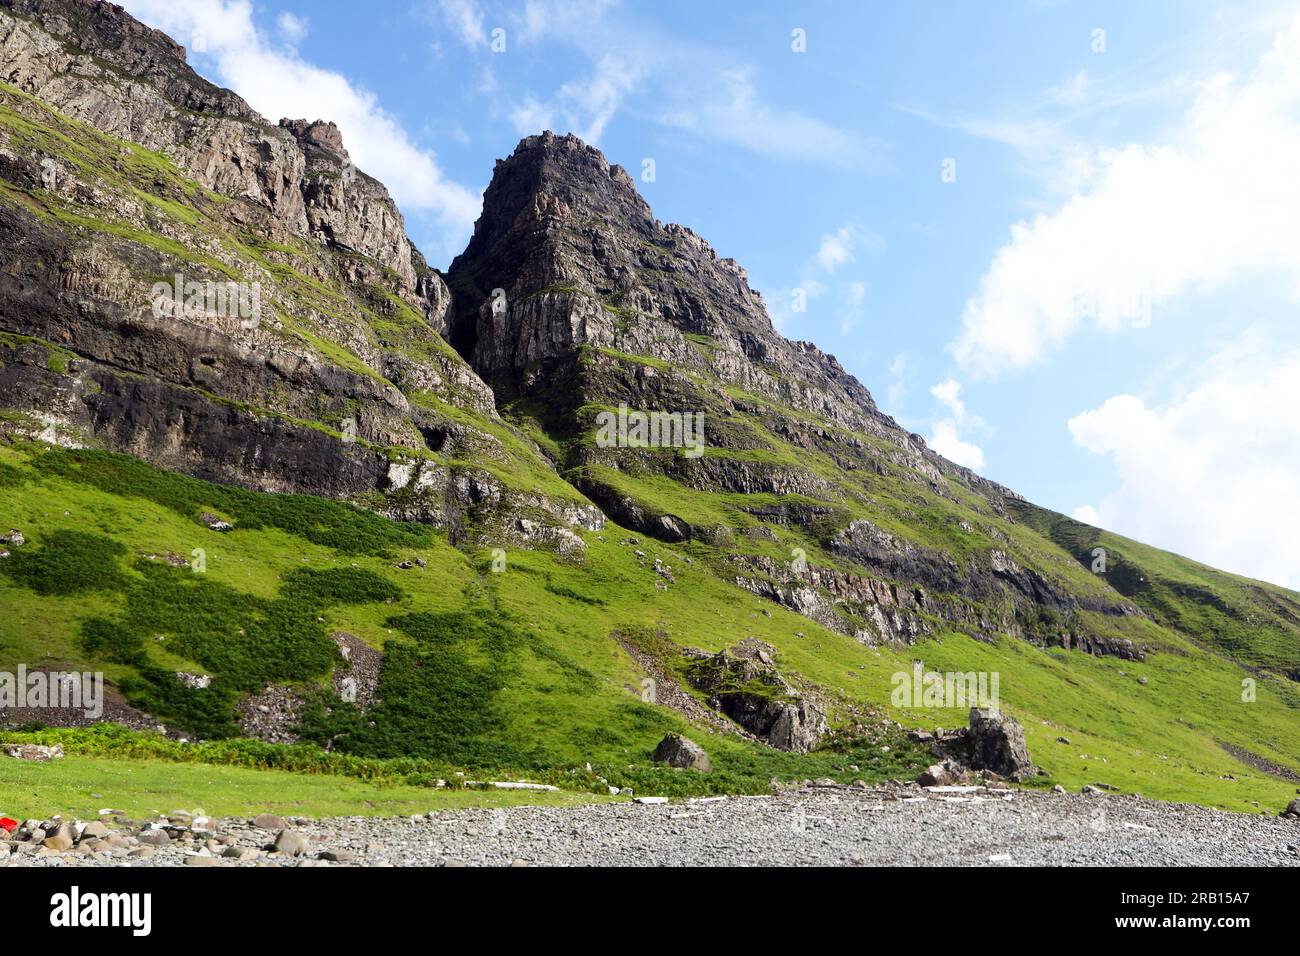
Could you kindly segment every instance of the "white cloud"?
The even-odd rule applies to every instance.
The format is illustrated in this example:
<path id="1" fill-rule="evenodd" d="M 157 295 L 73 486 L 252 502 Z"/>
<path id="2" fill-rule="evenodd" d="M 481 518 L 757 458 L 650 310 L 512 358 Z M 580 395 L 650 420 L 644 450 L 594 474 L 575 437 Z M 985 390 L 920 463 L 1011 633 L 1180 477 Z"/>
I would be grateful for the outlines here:
<path id="1" fill-rule="evenodd" d="M 609 0 L 527 0 L 521 8 L 504 16 L 512 49 L 549 41 L 576 51 L 590 65 L 588 75 L 564 83 L 551 92 L 526 91 L 495 107 L 521 133 L 539 132 L 541 121 L 560 132 L 571 131 L 588 140 L 598 138 L 635 95 L 645 119 L 704 140 L 725 143 L 768 158 L 840 166 L 857 165 L 885 148 L 879 141 L 853 135 L 803 111 L 776 105 L 766 99 L 754 64 L 728 51 L 669 33 Z"/>
<path id="2" fill-rule="evenodd" d="M 1095 504 L 1075 509 L 1077 518 L 1224 569 L 1300 589 L 1300 457 L 1300 352 L 1282 357 L 1220 363 L 1201 384 L 1169 404 L 1155 408 L 1133 395 L 1118 395 L 1068 421 L 1075 443 L 1094 453 L 1111 457 L 1119 478 L 1119 488 Z"/>
<path id="3" fill-rule="evenodd" d="M 675 91 L 674 102 L 660 113 L 659 118 L 665 125 L 688 131 L 699 137 L 724 142 L 773 159 L 846 166 L 858 163 L 869 153 L 881 148 L 875 141 L 865 150 L 843 131 L 825 121 L 803 113 L 774 106 L 761 100 L 756 87 L 753 67 L 739 66 L 710 75 L 697 73 L 690 88 Z"/>
<path id="4" fill-rule="evenodd" d="M 510 111 L 511 122 L 520 135 L 536 133 L 544 129 L 571 131 L 588 143 L 597 144 L 625 97 L 636 88 L 643 75 L 641 67 L 614 54 L 607 54 L 597 62 L 591 75 L 581 80 L 564 83 L 552 97 L 544 101 L 531 94 Z"/>
<path id="5" fill-rule="evenodd" d="M 1090 505 L 1083 505 L 1075 508 L 1071 514 L 1074 519 L 1095 527 L 1100 527 L 1102 522 L 1101 516 L 1097 509 Z"/>
<path id="6" fill-rule="evenodd" d="M 955 380 L 949 379 L 931 387 L 931 395 L 947 407 L 958 422 L 964 421 L 966 415 L 965 405 L 960 396 L 962 385 Z"/>
<path id="7" fill-rule="evenodd" d="M 291 45 L 296 46 L 306 37 L 309 31 L 309 22 L 306 18 L 298 16 L 288 11 L 281 13 L 277 19 L 277 28 L 283 38 Z"/>
<path id="8" fill-rule="evenodd" d="M 461 42 L 470 47 L 485 46 L 488 41 L 488 35 L 484 23 L 484 16 L 480 7 L 476 0 L 438 0 L 438 6 L 442 19 L 452 30 Z"/>
<path id="9" fill-rule="evenodd" d="M 825 299 L 829 302 L 841 335 L 849 335 L 865 321 L 868 289 L 867 283 L 859 279 L 836 279 L 835 274 L 845 265 L 854 261 L 859 250 L 878 253 L 884 249 L 884 237 L 853 223 L 849 223 L 822 235 L 817 250 L 803 263 L 801 280 L 796 288 L 775 290 L 766 299 L 769 313 L 777 330 L 788 330 L 797 314 L 795 301 L 801 301 L 804 311 L 816 300 Z"/>
<path id="10" fill-rule="evenodd" d="M 980 447 L 961 438 L 960 433 L 965 428 L 984 428 L 984 422 L 977 416 L 969 414 L 961 395 L 962 385 L 952 378 L 931 386 L 930 393 L 948 412 L 947 416 L 932 422 L 930 446 L 951 461 L 975 470 L 982 469 L 986 463 L 985 455 Z"/>
<path id="11" fill-rule="evenodd" d="M 962 440 L 958 435 L 956 423 L 948 418 L 933 423 L 931 434 L 928 440 L 930 447 L 952 462 L 977 471 L 985 467 L 986 461 L 982 448 Z"/>
<path id="12" fill-rule="evenodd" d="M 853 252 L 857 231 L 853 225 L 845 225 L 834 232 L 826 234 L 822 237 L 821 244 L 815 256 L 818 265 L 828 273 L 834 273 L 840 266 L 853 260 Z"/>
<path id="13" fill-rule="evenodd" d="M 230 87 L 273 122 L 281 117 L 334 120 L 343 132 L 345 144 L 358 167 L 385 183 L 405 211 L 418 210 L 433 215 L 442 232 L 445 252 L 460 248 L 468 237 L 480 207 L 479 196 L 445 176 L 432 152 L 416 147 L 396 119 L 385 111 L 373 94 L 352 84 L 345 76 L 304 61 L 297 54 L 273 48 L 253 22 L 249 0 L 195 0 L 182 4 L 169 0 L 123 0 L 132 15 L 169 34 L 211 62 L 217 80 Z"/>
<path id="14" fill-rule="evenodd" d="M 988 375 L 1031 365 L 1087 327 L 1112 333 L 1149 323 L 1155 307 L 1175 296 L 1267 272 L 1284 274 L 1300 286 L 1300 119 L 1300 20 L 1299 16 L 1246 79 L 1219 73 L 1203 83 L 1174 143 L 1096 151 L 1088 190 L 1074 195 L 1057 212 L 1013 225 L 1010 242 L 1000 249 L 963 311 L 963 332 L 951 348 L 970 374 Z"/>

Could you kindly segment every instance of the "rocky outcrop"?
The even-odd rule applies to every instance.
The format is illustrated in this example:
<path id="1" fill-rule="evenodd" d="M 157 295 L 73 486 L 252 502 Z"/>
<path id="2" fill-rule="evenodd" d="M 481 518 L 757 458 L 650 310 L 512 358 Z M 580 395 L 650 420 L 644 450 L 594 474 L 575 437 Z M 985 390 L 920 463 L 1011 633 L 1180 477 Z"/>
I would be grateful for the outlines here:
<path id="1" fill-rule="evenodd" d="M 206 81 L 187 66 L 184 49 L 164 34 L 144 26 L 116 6 L 96 0 L 2 0 L 0 8 L 0 57 L 5 81 L 109 135 L 138 143 L 167 156 L 197 182 L 223 195 L 239 198 L 269 210 L 279 232 L 324 238 L 374 258 L 398 274 L 406 291 L 415 292 L 416 272 L 401 217 L 383 185 L 352 168 L 336 126 L 319 121 L 281 120 L 278 126 L 269 123 L 239 97 Z"/>
<path id="2" fill-rule="evenodd" d="M 970 764 L 974 769 L 991 771 L 1005 778 L 1020 781 L 1028 778 L 1037 772 L 1026 746 L 1023 729 L 1016 719 L 995 709 L 971 708 L 966 742 L 969 749 Z"/>
<path id="3" fill-rule="evenodd" d="M 1033 763 L 1026 744 L 1022 727 L 1016 719 L 993 708 L 971 707 L 968 727 L 951 731 L 913 732 L 910 736 L 913 741 L 929 743 L 934 756 L 941 758 L 939 762 L 927 768 L 916 780 L 922 786 L 966 785 L 979 778 L 1022 782 L 1038 774 L 1039 770 Z"/>
<path id="4" fill-rule="evenodd" d="M 828 729 L 828 722 L 821 708 L 785 680 L 776 668 L 774 661 L 775 650 L 771 646 L 753 639 L 748 639 L 737 646 L 714 655 L 700 654 L 686 669 L 687 678 L 693 686 L 707 695 L 710 706 L 724 714 L 758 739 L 777 749 L 794 752 L 807 752 L 818 746 Z"/>

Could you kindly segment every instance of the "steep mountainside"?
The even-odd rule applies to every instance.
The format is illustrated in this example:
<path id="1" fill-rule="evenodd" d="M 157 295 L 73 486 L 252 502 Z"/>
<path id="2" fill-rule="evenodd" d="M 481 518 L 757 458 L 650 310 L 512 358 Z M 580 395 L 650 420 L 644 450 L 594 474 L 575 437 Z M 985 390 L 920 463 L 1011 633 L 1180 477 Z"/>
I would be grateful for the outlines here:
<path id="1" fill-rule="evenodd" d="M 668 730 L 689 733 L 711 752 L 714 789 L 762 787 L 771 776 L 901 776 L 929 759 L 899 728 L 965 723 L 964 710 L 889 705 L 893 677 L 919 659 L 940 670 L 999 674 L 1002 705 L 1020 718 L 1044 778 L 1238 806 L 1280 799 L 1300 774 L 1300 595 L 1216 571 L 1050 513 L 936 454 L 890 419 L 831 355 L 778 335 L 742 268 L 685 227 L 657 222 L 626 172 L 572 136 L 530 136 L 496 167 L 473 238 L 444 277 L 424 263 L 385 188 L 352 165 L 338 130 L 323 120 L 268 120 L 193 73 L 176 43 L 97 0 L 0 0 L 0 528 L 21 532 L 0 550 L 0 664 L 105 670 L 120 719 L 210 738 L 304 739 L 354 754 L 533 769 L 584 766 L 656 789 L 702 786 L 669 774 L 629 777 Z M 600 417 L 621 409 L 703 415 L 703 444 L 604 441 Z M 157 290 L 178 281 L 258 291 L 256 315 L 213 299 L 188 309 Z"/>
<path id="2" fill-rule="evenodd" d="M 7 0 L 0 4 L 0 118 L 3 122 L 0 305 L 13 354 L 4 371 L 5 403 L 34 417 L 36 431 L 58 441 L 114 447 L 196 475 L 263 488 L 362 498 L 388 514 L 460 528 L 480 520 L 505 538 L 518 537 L 516 514 L 539 509 L 555 524 L 598 525 L 599 514 L 553 477 L 534 449 L 498 420 L 491 392 L 442 339 L 449 299 L 445 285 L 406 238 L 400 215 L 384 187 L 351 165 L 336 127 L 296 120 L 271 125 L 230 92 L 217 89 L 187 68 L 182 48 L 110 6 L 90 0 Z M 156 282 L 241 283 L 259 289 L 259 322 L 231 309 L 156 309 Z"/>

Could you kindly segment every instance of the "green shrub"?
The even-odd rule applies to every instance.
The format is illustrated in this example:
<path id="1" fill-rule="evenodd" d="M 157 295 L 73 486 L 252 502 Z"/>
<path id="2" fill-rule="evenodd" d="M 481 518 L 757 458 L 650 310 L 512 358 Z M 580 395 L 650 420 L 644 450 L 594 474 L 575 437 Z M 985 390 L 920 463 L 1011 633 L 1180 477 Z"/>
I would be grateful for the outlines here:
<path id="1" fill-rule="evenodd" d="M 90 591 L 120 588 L 125 580 L 116 561 L 127 552 L 123 545 L 103 536 L 73 530 L 56 530 L 38 547 L 26 546 L 13 549 L 9 557 L 0 561 L 0 568 L 18 583 L 42 595 L 69 595 Z"/>
<path id="2" fill-rule="evenodd" d="M 163 564 L 142 560 L 135 565 L 142 578 L 127 587 L 121 620 L 92 618 L 82 623 L 81 645 L 89 655 L 135 667 L 138 673 L 121 684 L 129 703 L 202 736 L 220 738 L 235 734 L 234 706 L 241 693 L 257 693 L 267 684 L 311 681 L 329 673 L 338 651 L 318 618 L 328 606 L 397 600 L 403 595 L 398 587 L 367 569 L 297 569 L 286 577 L 276 598 L 264 599 L 239 592 L 208 578 Z M 213 679 L 208 689 L 185 687 L 172 672 L 152 664 L 147 649 L 153 641 L 202 666 Z"/>

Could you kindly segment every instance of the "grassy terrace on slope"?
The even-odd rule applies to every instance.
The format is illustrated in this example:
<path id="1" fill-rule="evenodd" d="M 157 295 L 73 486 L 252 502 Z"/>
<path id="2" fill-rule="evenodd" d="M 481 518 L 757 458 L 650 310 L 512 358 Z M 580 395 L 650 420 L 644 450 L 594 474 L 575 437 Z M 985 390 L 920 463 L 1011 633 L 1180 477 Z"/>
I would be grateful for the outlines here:
<path id="1" fill-rule="evenodd" d="M 998 671 L 1003 706 L 1023 721 L 1034 757 L 1055 780 L 1072 787 L 1099 782 L 1157 797 L 1276 812 L 1296 784 L 1241 763 L 1220 746 L 1227 743 L 1297 772 L 1300 764 L 1290 746 L 1300 728 L 1300 704 L 1293 684 L 1260 676 L 1256 702 L 1240 701 L 1241 668 L 1148 621 L 1097 616 L 1096 627 L 1124 628 L 1177 649 L 1137 663 L 1037 648 L 1011 638 L 987 645 L 950 632 L 908 648 L 870 649 L 734 588 L 680 550 L 642 539 L 643 563 L 618 527 L 586 537 L 590 554 L 577 564 L 540 552 L 510 551 L 504 573 L 492 573 L 488 554 L 464 555 L 428 529 L 395 524 L 335 503 L 227 489 L 160 472 L 122 456 L 21 447 L 0 448 L 0 525 L 22 529 L 35 560 L 54 559 L 66 534 L 87 535 L 102 565 L 95 589 L 60 595 L 55 574 L 44 587 L 7 559 L 0 560 L 0 665 L 103 669 L 119 687 L 141 680 L 141 668 L 86 651 L 86 622 L 97 619 L 132 625 L 132 600 L 143 601 L 144 655 L 160 671 L 203 671 L 234 685 L 259 676 L 223 655 L 219 634 L 251 656 L 278 657 L 281 633 L 274 616 L 309 570 L 315 583 L 367 584 L 361 600 L 318 604 L 309 619 L 284 622 L 309 651 L 338 629 L 389 651 L 377 727 L 364 732 L 343 706 L 319 707 L 307 722 L 315 740 L 334 735 L 336 757 L 302 758 L 308 771 L 317 759 L 417 757 L 432 767 L 488 767 L 594 790 L 599 781 L 569 772 L 591 761 L 598 775 L 641 792 L 761 791 L 770 777 L 881 778 L 911 774 L 926 758 L 893 737 L 888 755 L 878 737 L 805 756 L 787 755 L 687 724 L 675 712 L 640 701 L 642 671 L 610 636 L 613 631 L 656 631 L 677 645 L 718 650 L 751 635 L 775 645 L 783 674 L 819 687 L 837 724 L 887 715 L 909 726 L 959 725 L 966 715 L 949 710 L 890 710 L 891 677 L 917 658 L 940 670 Z M 653 745 L 669 730 L 685 730 L 707 748 L 718 770 L 710 776 L 654 769 L 648 763 Z M 189 598 L 215 588 L 226 599 L 199 605 L 210 617 L 195 639 L 166 631 L 167 594 L 179 588 Z M 268 662 L 266 667 L 297 668 L 287 682 L 309 690 L 324 687 L 329 669 L 309 653 Z M 285 765 L 259 748 L 256 758 L 189 750 L 154 758 L 273 768 Z M 139 560 L 140 554 L 189 554 L 197 546 L 206 550 L 206 575 Z M 87 759 L 155 752 L 78 736 L 65 738 Z M 233 532 L 211 533 L 195 517 L 205 507 L 235 522 Z M 672 566 L 677 582 L 661 592 L 648 565 L 657 556 Z M 194 710 L 183 689 L 162 702 L 184 716 Z M 397 570 L 395 560 L 410 555 L 426 559 L 426 569 Z M 0 765 L 0 787 L 18 782 L 8 765 Z"/>

